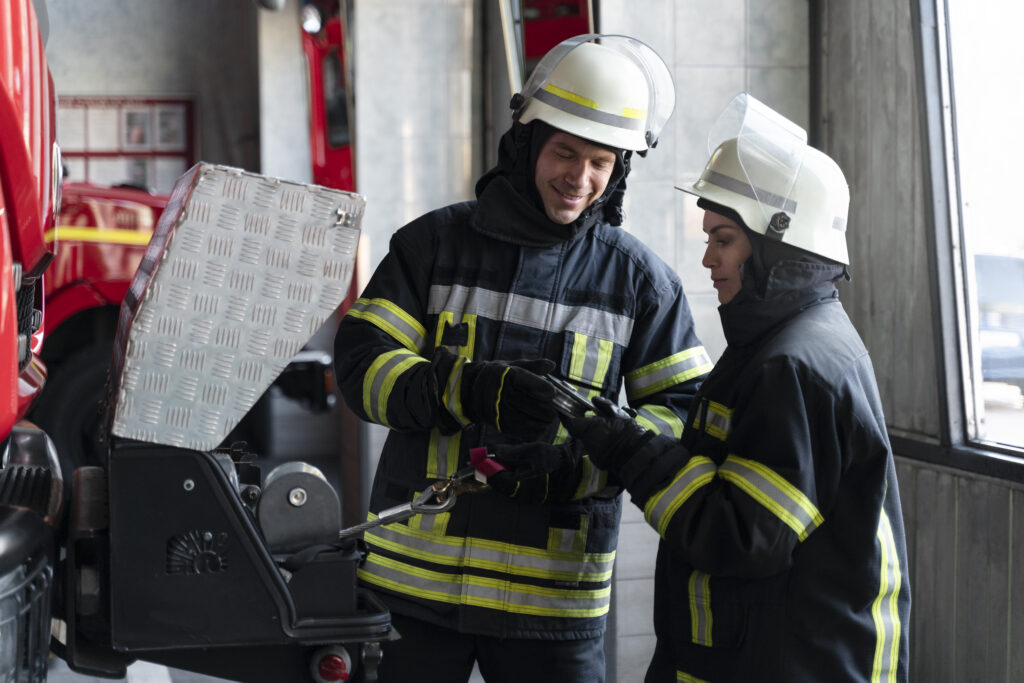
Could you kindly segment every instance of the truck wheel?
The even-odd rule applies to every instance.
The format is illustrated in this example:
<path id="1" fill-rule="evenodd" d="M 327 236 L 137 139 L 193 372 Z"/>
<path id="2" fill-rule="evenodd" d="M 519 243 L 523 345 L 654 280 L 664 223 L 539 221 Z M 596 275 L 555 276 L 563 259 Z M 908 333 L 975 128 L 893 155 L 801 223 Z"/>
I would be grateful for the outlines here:
<path id="1" fill-rule="evenodd" d="M 76 468 L 88 465 L 105 465 L 105 451 L 98 439 L 102 421 L 101 406 L 113 345 L 111 340 L 103 340 L 74 352 L 49 371 L 43 390 L 28 418 L 43 429 L 53 441 L 59 457 L 64 481 L 69 482 Z"/>

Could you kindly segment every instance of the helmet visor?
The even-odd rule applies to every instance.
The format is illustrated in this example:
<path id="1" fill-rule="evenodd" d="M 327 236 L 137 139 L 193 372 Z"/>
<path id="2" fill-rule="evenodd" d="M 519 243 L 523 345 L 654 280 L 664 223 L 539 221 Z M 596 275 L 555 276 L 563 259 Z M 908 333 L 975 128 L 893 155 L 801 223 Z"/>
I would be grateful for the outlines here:
<path id="1" fill-rule="evenodd" d="M 644 134 L 649 148 L 655 146 L 661 133 L 674 110 L 675 102 L 675 91 L 670 72 L 666 64 L 654 50 L 644 43 L 628 36 L 608 34 L 582 34 L 562 41 L 548 52 L 537 65 L 520 92 L 524 103 L 528 101 L 547 85 L 552 74 L 568 53 L 583 43 L 594 42 L 611 49 L 629 58 L 643 73 L 647 84 L 648 104 Z"/>
<path id="2" fill-rule="evenodd" d="M 803 163 L 807 137 L 805 130 L 747 93 L 741 93 L 732 100 L 719 117 L 708 136 L 708 147 L 710 155 L 725 141 L 736 138 L 739 163 L 745 177 L 732 190 L 756 200 L 764 216 L 764 226 L 768 225 L 775 214 L 783 212 L 791 217 L 795 212 L 795 203 L 792 198 L 793 187 Z M 733 179 L 719 179 L 722 184 L 737 184 Z M 761 233 L 755 226 L 749 226 Z"/>

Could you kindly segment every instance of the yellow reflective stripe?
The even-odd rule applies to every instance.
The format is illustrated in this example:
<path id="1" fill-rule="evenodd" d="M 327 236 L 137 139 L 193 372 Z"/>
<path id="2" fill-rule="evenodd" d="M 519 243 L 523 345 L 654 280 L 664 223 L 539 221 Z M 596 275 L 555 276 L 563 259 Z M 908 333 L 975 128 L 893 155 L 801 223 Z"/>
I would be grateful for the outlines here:
<path id="1" fill-rule="evenodd" d="M 681 671 L 676 671 L 676 677 L 677 683 L 710 683 L 703 679 L 698 678 L 694 676 Z"/>
<path id="2" fill-rule="evenodd" d="M 363 408 L 369 419 L 384 425 L 391 426 L 387 421 L 387 407 L 391 391 L 400 376 L 414 365 L 429 362 L 420 356 L 403 349 L 396 349 L 378 356 L 370 366 L 363 379 Z"/>
<path id="3" fill-rule="evenodd" d="M 366 321 L 374 325 L 385 332 L 409 350 L 417 352 L 425 351 L 426 341 L 426 330 L 420 322 L 392 302 L 381 298 L 368 299 L 360 298 L 352 304 L 345 316 Z"/>
<path id="4" fill-rule="evenodd" d="M 569 373 L 570 379 L 582 380 L 585 366 L 587 346 L 587 335 L 577 333 L 573 333 L 573 343 L 572 347 Z"/>
<path id="5" fill-rule="evenodd" d="M 142 232 L 138 230 L 116 229 L 85 226 L 57 226 L 45 233 L 44 240 L 50 243 L 63 240 L 84 242 L 141 245 L 148 245 L 153 231 Z"/>
<path id="6" fill-rule="evenodd" d="M 636 421 L 642 426 L 658 434 L 670 434 L 677 438 L 681 437 L 684 427 L 682 419 L 674 412 L 666 406 L 648 404 L 639 407 Z"/>
<path id="7" fill-rule="evenodd" d="M 596 589 L 584 590 L 544 587 L 512 582 L 501 579 L 462 574 L 449 574 L 425 569 L 371 553 L 358 573 L 359 579 L 401 593 L 446 603 L 489 608 L 514 613 L 543 616 L 583 618 L 602 616 L 608 612 L 610 601 L 610 586 Z"/>
<path id="8" fill-rule="evenodd" d="M 713 461 L 705 456 L 693 456 L 679 472 L 669 485 L 652 496 L 644 506 L 644 515 L 649 524 L 657 531 L 659 535 L 663 536 L 676 511 L 696 490 L 712 481 L 715 475 L 716 467 Z"/>
<path id="9" fill-rule="evenodd" d="M 610 340 L 599 339 L 598 342 L 598 348 L 597 365 L 594 375 L 594 384 L 598 386 L 603 386 L 607 375 L 613 353 L 614 345 Z"/>
<path id="10" fill-rule="evenodd" d="M 451 435 L 443 435 L 438 428 L 433 428 L 430 433 L 425 476 L 432 479 L 444 479 L 457 471 L 461 436 L 461 432 L 457 432 Z"/>
<path id="11" fill-rule="evenodd" d="M 615 552 L 595 553 L 555 551 L 471 537 L 439 536 L 409 528 L 401 524 L 393 524 L 365 532 L 364 539 L 370 544 L 394 553 L 447 566 L 484 569 L 519 576 L 564 581 L 603 582 L 611 578 Z M 377 519 L 373 512 L 368 514 L 368 520 Z"/>
<path id="12" fill-rule="evenodd" d="M 880 683 L 884 681 L 895 683 L 898 669 L 901 625 L 898 607 L 898 601 L 902 580 L 902 571 L 890 520 L 882 509 L 876 534 L 881 552 L 881 564 L 879 592 L 872 604 L 872 615 L 876 630 L 876 644 L 873 663 L 872 682 Z"/>
<path id="13" fill-rule="evenodd" d="M 825 520 L 814 504 L 796 487 L 789 483 L 786 479 L 763 464 L 734 455 L 729 455 L 719 469 L 720 476 L 738 487 L 764 506 L 794 531 L 802 541 Z"/>
<path id="14" fill-rule="evenodd" d="M 544 86 L 544 90 L 570 101 L 585 107 L 593 109 L 599 108 L 596 102 L 587 98 L 549 83 Z"/>
<path id="15" fill-rule="evenodd" d="M 647 110 L 628 107 L 623 107 L 621 114 L 623 117 L 635 119 L 645 119 L 647 115 Z"/>
<path id="16" fill-rule="evenodd" d="M 714 367 L 703 345 L 676 353 L 663 359 L 634 370 L 626 375 L 627 394 L 631 402 L 708 373 Z"/>
<path id="17" fill-rule="evenodd" d="M 691 641 L 696 644 L 711 647 L 712 643 L 712 614 L 710 606 L 710 575 L 699 571 L 693 571 L 689 579 L 689 598 L 691 618 Z"/>
<path id="18" fill-rule="evenodd" d="M 507 366 L 502 372 L 497 393 L 494 404 L 495 425 L 499 431 L 502 431 L 500 410 L 501 398 L 505 380 L 511 368 Z"/>

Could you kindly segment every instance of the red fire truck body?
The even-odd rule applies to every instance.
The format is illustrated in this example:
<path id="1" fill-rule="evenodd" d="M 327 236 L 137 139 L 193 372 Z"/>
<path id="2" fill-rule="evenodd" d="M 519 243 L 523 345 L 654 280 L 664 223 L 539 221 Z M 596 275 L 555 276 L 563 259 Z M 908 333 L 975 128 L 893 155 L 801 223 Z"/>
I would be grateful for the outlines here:
<path id="1" fill-rule="evenodd" d="M 84 183 L 63 183 L 62 200 L 57 226 L 46 234 L 46 242 L 55 252 L 55 258 L 46 275 L 44 292 L 47 309 L 45 331 L 48 336 L 52 335 L 72 316 L 83 311 L 103 306 L 119 307 L 143 255 L 160 214 L 166 205 L 168 197 L 130 188 L 106 188 Z"/>
<path id="2" fill-rule="evenodd" d="M 0 435 L 7 435 L 17 420 L 23 417 L 41 388 L 46 373 L 37 356 L 42 344 L 42 313 L 34 290 L 52 255 L 43 236 L 53 222 L 57 196 L 56 174 L 59 169 L 59 152 L 55 137 L 55 99 L 52 79 L 47 68 L 31 0 L 11 0 L 0 5 L 0 40 L 6 49 L 0 51 L 0 196 L 0 229 L 4 233 L 0 245 L 0 276 L 3 282 L 3 293 L 0 297 L 0 353 L 3 359 L 0 371 L 0 389 L 4 397 L 0 411 Z"/>

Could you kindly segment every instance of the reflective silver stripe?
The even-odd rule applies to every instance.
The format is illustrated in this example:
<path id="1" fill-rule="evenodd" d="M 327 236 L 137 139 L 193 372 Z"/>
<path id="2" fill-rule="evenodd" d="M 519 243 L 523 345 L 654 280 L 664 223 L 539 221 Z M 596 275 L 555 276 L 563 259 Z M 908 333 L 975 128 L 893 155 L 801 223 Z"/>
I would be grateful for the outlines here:
<path id="1" fill-rule="evenodd" d="M 396 560 L 371 553 L 358 573 L 360 578 L 375 585 L 423 599 L 495 609 L 507 612 L 545 616 L 584 618 L 601 616 L 607 613 L 610 605 L 610 586 L 594 589 L 551 588 L 512 582 L 506 580 L 465 574 L 451 574 L 428 570 Z"/>
<path id="2" fill-rule="evenodd" d="M 644 506 L 644 514 L 647 521 L 662 537 L 676 511 L 693 493 L 713 480 L 717 468 L 712 460 L 704 456 L 693 456 L 679 472 L 669 485 L 651 497 Z"/>
<path id="3" fill-rule="evenodd" d="M 589 120 L 618 128 L 633 130 L 644 130 L 646 122 L 646 117 L 639 119 L 613 114 L 583 105 L 545 89 L 539 89 L 533 95 L 534 99 L 567 113 Z"/>
<path id="4" fill-rule="evenodd" d="M 666 358 L 634 370 L 626 375 L 626 383 L 627 395 L 631 401 L 650 395 L 710 372 L 713 364 L 703 346 L 698 346 L 674 354 Z"/>
<path id="5" fill-rule="evenodd" d="M 721 173 L 709 170 L 702 179 L 722 188 L 747 197 L 766 205 L 791 213 L 795 213 L 797 206 L 796 201 L 768 191 L 761 188 L 754 188 L 748 183 L 734 179 Z"/>
<path id="6" fill-rule="evenodd" d="M 387 407 L 391 392 L 398 378 L 413 366 L 419 363 L 429 362 L 420 356 L 404 349 L 396 349 L 377 357 L 365 374 L 363 384 L 363 408 L 370 419 L 383 425 L 390 426 L 387 420 Z"/>
<path id="7" fill-rule="evenodd" d="M 876 643 L 873 666 L 872 681 L 895 683 L 897 674 L 902 625 L 900 619 L 898 607 L 898 599 L 902 582 L 902 570 L 890 520 L 882 509 L 876 534 L 880 547 L 881 571 L 879 579 L 879 592 L 872 604 L 872 615 L 876 630 Z"/>
<path id="8" fill-rule="evenodd" d="M 697 571 L 693 571 L 689 580 L 689 593 L 691 624 L 691 641 L 696 644 L 711 647 L 712 643 L 712 615 L 710 603 L 711 599 L 710 592 L 710 575 Z"/>
<path id="9" fill-rule="evenodd" d="M 719 469 L 720 476 L 745 492 L 769 510 L 794 531 L 802 541 L 824 521 L 823 517 L 812 502 L 798 489 L 781 476 L 763 464 L 734 455 L 729 455 Z"/>
<path id="10" fill-rule="evenodd" d="M 498 321 L 512 323 L 556 333 L 567 330 L 595 336 L 625 346 L 629 343 L 634 321 L 627 316 L 582 306 L 569 306 L 525 296 L 494 291 L 475 287 L 435 285 L 431 287 L 428 308 L 429 314 L 437 314 L 443 311 L 451 311 L 456 318 L 461 315 L 472 314 Z"/>
<path id="11" fill-rule="evenodd" d="M 391 302 L 383 299 L 370 299 L 360 298 L 351 305 L 346 315 L 369 322 L 386 332 L 409 350 L 420 352 L 426 350 L 426 330 L 416 319 Z"/>
<path id="12" fill-rule="evenodd" d="M 365 532 L 365 539 L 370 545 L 413 558 L 448 566 L 484 569 L 514 575 L 563 581 L 605 582 L 611 577 L 615 553 L 560 552 L 481 539 L 450 536 L 438 536 L 417 531 L 399 523 Z M 370 513 L 367 519 L 375 519 L 376 515 Z"/>
<path id="13" fill-rule="evenodd" d="M 672 435 L 677 438 L 681 437 L 684 426 L 681 418 L 667 407 L 650 404 L 639 407 L 636 420 L 643 426 L 659 434 Z"/>

